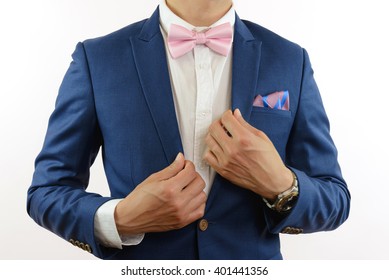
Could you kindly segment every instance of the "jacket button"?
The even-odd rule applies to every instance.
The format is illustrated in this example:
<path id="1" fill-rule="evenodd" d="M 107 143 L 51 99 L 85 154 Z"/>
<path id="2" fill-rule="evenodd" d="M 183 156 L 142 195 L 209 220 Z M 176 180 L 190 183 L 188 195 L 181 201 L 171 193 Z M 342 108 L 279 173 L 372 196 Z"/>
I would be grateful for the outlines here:
<path id="1" fill-rule="evenodd" d="M 285 228 L 280 232 L 286 234 L 290 234 L 291 228 L 292 227 L 287 227 Z"/>
<path id="2" fill-rule="evenodd" d="M 85 251 L 90 252 L 88 253 L 92 253 L 92 250 L 89 244 L 86 244 L 85 247 Z"/>
<path id="3" fill-rule="evenodd" d="M 303 233 L 303 229 L 301 228 L 288 227 L 284 228 L 281 232 L 281 233 L 288 234 L 299 234 Z"/>
<path id="4" fill-rule="evenodd" d="M 205 219 L 201 219 L 198 224 L 200 230 L 202 231 L 206 231 L 208 227 L 208 225 L 209 225 L 207 220 Z"/>

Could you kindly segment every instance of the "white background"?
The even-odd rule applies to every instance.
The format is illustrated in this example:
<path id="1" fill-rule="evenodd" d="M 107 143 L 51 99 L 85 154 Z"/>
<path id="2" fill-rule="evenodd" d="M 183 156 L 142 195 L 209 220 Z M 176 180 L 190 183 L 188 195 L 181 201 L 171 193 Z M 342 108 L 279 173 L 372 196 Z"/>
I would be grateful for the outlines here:
<path id="1" fill-rule="evenodd" d="M 387 202 L 389 198 L 388 105 L 389 56 L 388 51 L 388 31 L 389 21 L 385 1 L 333 0 L 322 1 L 308 0 L 273 0 L 269 1 L 235 0 L 235 7 L 240 17 L 256 22 L 299 44 L 308 50 L 325 106 L 331 122 L 332 135 L 339 150 L 339 160 L 352 195 L 352 206 L 349 220 L 336 231 L 295 236 L 282 236 L 282 251 L 286 259 L 351 259 L 389 259 L 389 223 Z M 34 223 L 26 213 L 26 193 L 31 180 L 34 160 L 41 148 L 49 116 L 54 107 L 54 103 L 59 85 L 70 62 L 70 56 L 77 42 L 109 33 L 133 22 L 150 16 L 160 0 L 131 1 L 127 0 L 8 0 L 1 0 L 0 5 L 0 204 L 0 259 L 94 259 L 94 257 L 76 248 Z M 89 190 L 108 194 L 100 158 L 93 168 Z"/>

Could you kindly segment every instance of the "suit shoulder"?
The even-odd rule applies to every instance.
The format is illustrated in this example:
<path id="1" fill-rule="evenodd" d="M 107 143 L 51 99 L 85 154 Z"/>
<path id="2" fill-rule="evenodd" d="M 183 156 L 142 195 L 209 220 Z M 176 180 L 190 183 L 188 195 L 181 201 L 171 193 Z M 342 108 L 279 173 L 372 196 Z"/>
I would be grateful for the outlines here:
<path id="1" fill-rule="evenodd" d="M 123 43 L 124 42 L 128 42 L 129 38 L 139 33 L 147 19 L 146 19 L 139 21 L 126 26 L 106 35 L 94 38 L 88 39 L 86 39 L 83 43 L 88 49 L 96 47 L 110 46 L 111 47 L 117 44 Z"/>

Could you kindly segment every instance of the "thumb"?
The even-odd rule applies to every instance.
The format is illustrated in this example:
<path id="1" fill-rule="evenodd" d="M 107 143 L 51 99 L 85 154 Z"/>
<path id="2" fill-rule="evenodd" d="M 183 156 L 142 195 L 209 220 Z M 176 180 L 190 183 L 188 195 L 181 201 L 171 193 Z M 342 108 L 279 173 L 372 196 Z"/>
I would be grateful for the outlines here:
<path id="1" fill-rule="evenodd" d="M 243 126 L 251 132 L 255 134 L 257 134 L 257 132 L 258 130 L 252 126 L 247 122 L 244 119 L 239 109 L 235 109 L 234 112 L 234 116 L 242 126 Z"/>
<path id="2" fill-rule="evenodd" d="M 175 176 L 176 175 L 184 168 L 185 164 L 185 160 L 184 155 L 180 152 L 172 163 L 168 166 L 162 170 L 158 172 L 158 176 L 160 180 L 167 180 Z"/>

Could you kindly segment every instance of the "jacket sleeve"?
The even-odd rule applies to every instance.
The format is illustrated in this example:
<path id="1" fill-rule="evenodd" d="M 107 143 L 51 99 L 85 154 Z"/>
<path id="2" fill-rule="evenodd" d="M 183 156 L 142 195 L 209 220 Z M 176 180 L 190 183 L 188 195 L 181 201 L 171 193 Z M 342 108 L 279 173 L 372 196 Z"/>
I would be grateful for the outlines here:
<path id="1" fill-rule="evenodd" d="M 318 88 L 313 77 L 313 73 L 307 52 L 303 49 L 303 69 L 299 100 L 291 133 L 288 142 L 286 153 L 286 165 L 294 171 L 298 179 L 299 187 L 299 196 L 297 202 L 292 211 L 285 216 L 281 216 L 266 207 L 265 214 L 269 230 L 273 233 L 298 233 L 302 232 L 307 233 L 332 230 L 337 228 L 348 218 L 350 206 L 350 195 L 345 181 L 342 176 L 337 157 L 337 151 L 330 134 L 329 122 L 325 112 Z M 297 229 L 297 231 L 287 232 L 288 227 Z"/>
<path id="2" fill-rule="evenodd" d="M 94 237 L 94 216 L 96 211 L 102 204 L 110 199 L 86 191 L 89 180 L 89 170 L 100 148 L 102 141 L 95 110 L 92 85 L 89 73 L 88 65 L 83 44 L 79 42 L 73 55 L 73 60 L 62 82 L 56 102 L 54 111 L 51 115 L 43 147 L 35 162 L 35 170 L 32 182 L 27 194 L 27 210 L 29 214 L 38 224 L 77 246 L 100 257 L 104 248 L 99 246 Z"/>

